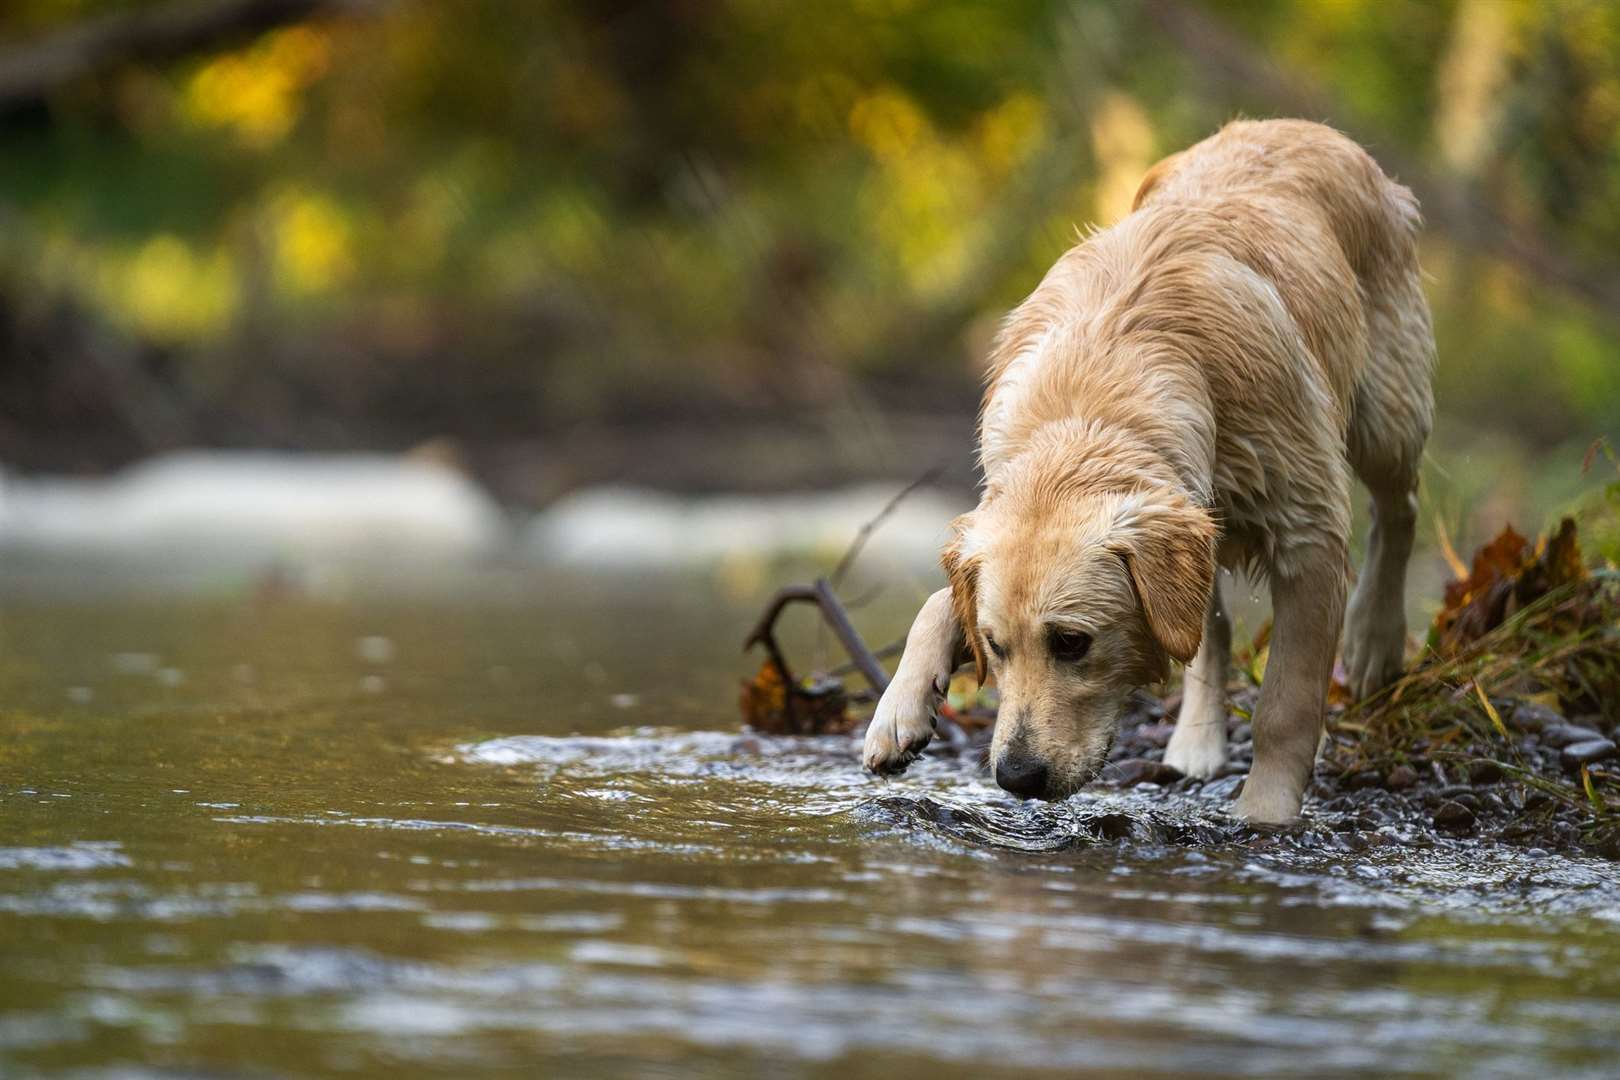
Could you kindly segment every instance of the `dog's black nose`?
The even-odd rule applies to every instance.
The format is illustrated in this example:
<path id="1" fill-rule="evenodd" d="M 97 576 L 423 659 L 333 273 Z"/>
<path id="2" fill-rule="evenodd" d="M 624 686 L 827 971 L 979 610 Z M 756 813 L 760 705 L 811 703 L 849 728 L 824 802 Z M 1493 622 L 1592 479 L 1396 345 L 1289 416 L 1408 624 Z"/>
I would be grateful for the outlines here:
<path id="1" fill-rule="evenodd" d="M 1000 787 L 1022 798 L 1038 798 L 1043 796 L 1046 789 L 1048 770 L 1044 762 L 1032 756 L 1020 755 L 1007 755 L 995 768 L 995 779 Z"/>

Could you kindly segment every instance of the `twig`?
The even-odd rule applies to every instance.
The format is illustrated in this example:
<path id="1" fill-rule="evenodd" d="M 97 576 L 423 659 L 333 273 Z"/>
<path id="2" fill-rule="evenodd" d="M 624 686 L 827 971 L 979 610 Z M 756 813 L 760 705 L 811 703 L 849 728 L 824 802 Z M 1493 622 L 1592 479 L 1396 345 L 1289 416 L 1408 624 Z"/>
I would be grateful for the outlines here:
<path id="1" fill-rule="evenodd" d="M 901 502 L 920 487 L 937 479 L 943 471 L 944 465 L 934 465 L 901 490 L 882 507 L 875 516 L 862 525 L 828 579 L 833 588 L 839 587 L 847 573 L 877 527 L 897 509 Z"/>
<path id="2" fill-rule="evenodd" d="M 778 667 L 790 692 L 795 692 L 796 683 L 774 637 L 774 625 L 781 612 L 791 602 L 814 602 L 856 667 L 872 686 L 880 692 L 887 688 L 889 680 L 887 673 L 854 628 L 828 580 L 822 577 L 812 585 L 786 586 L 779 590 L 767 605 L 759 621 L 744 643 L 744 651 L 758 643 L 765 647 Z"/>
<path id="3" fill-rule="evenodd" d="M 871 655 L 878 660 L 883 660 L 898 655 L 903 651 L 905 644 L 905 638 L 901 638 L 872 651 Z M 860 670 L 859 666 L 851 661 L 831 669 L 826 673 L 831 677 L 840 678 Z"/>

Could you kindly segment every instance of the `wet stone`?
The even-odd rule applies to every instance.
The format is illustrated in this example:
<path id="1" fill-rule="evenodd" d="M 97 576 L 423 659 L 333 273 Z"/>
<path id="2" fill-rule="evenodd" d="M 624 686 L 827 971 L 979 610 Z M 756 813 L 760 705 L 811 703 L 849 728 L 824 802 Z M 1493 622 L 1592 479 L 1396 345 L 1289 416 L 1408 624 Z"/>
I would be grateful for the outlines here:
<path id="1" fill-rule="evenodd" d="M 1476 821 L 1475 812 L 1459 801 L 1449 801 L 1441 804 L 1434 814 L 1433 821 L 1437 828 L 1448 832 L 1459 833 L 1471 831 Z"/>
<path id="2" fill-rule="evenodd" d="M 1348 779 L 1347 784 L 1351 789 L 1356 790 L 1377 787 L 1382 784 L 1384 778 L 1375 770 L 1364 770 L 1351 775 Z"/>
<path id="3" fill-rule="evenodd" d="M 1570 744 L 1562 750 L 1561 761 L 1565 768 L 1574 771 L 1581 767 L 1610 757 L 1616 751 L 1616 744 L 1611 740 L 1602 737 Z"/>
<path id="4" fill-rule="evenodd" d="M 1162 748 L 1166 746 L 1174 730 L 1174 725 L 1170 723 L 1157 723 L 1141 726 L 1135 733 L 1137 738 L 1157 747 Z"/>
<path id="5" fill-rule="evenodd" d="M 1169 784 L 1181 778 L 1182 774 L 1177 770 L 1161 762 L 1140 758 L 1122 760 L 1113 764 L 1109 771 L 1113 775 L 1109 777 L 1118 787 L 1133 787 L 1145 783 L 1162 784 Z"/>
<path id="6" fill-rule="evenodd" d="M 1545 706 L 1530 702 L 1522 702 L 1514 709 L 1509 722 L 1516 728 L 1524 731 L 1539 732 L 1549 725 L 1561 724 L 1566 720 L 1561 714 Z"/>
<path id="7" fill-rule="evenodd" d="M 1478 785 L 1484 785 L 1497 783 L 1503 778 L 1504 774 L 1502 767 L 1494 761 L 1476 761 L 1469 766 L 1469 778 L 1471 783 Z"/>
<path id="8" fill-rule="evenodd" d="M 1578 743 L 1584 743 L 1603 739 L 1602 733 L 1594 729 L 1566 723 L 1549 724 L 1541 731 L 1542 742 L 1554 747 L 1565 747 Z"/>
<path id="9" fill-rule="evenodd" d="M 1244 775 L 1243 771 L 1231 773 L 1224 772 L 1219 778 L 1208 781 L 1203 785 L 1202 792 L 1206 797 L 1225 799 L 1234 797 Z"/>
<path id="10" fill-rule="evenodd" d="M 1391 768 L 1384 784 L 1391 790 L 1404 790 L 1410 788 L 1417 782 L 1418 776 L 1416 770 L 1404 763 Z"/>

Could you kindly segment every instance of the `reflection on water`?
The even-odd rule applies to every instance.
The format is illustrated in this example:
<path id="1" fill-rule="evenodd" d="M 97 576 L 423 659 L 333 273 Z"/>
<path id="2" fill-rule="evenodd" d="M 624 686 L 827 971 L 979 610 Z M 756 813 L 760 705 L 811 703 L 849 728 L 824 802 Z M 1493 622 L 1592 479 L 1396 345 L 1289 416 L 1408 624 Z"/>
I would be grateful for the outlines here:
<path id="1" fill-rule="evenodd" d="M 142 601 L 111 606 L 36 596 L 6 604 L 0 630 L 0 1074 L 149 1069 L 152 1075 L 468 1075 L 484 1071 L 621 1076 L 965 1076 L 1064 1073 L 1610 1075 L 1620 1041 L 1620 877 L 1608 863 L 1360 831 L 1319 816 L 1306 830 L 1260 835 L 1226 819 L 1218 796 L 1172 800 L 1148 792 L 1080 797 L 1058 806 L 1013 804 L 969 764 L 926 760 L 901 782 L 861 776 L 846 739 L 763 740 L 733 731 L 737 628 L 747 620 L 700 588 L 594 582 L 506 584 L 388 603 Z"/>

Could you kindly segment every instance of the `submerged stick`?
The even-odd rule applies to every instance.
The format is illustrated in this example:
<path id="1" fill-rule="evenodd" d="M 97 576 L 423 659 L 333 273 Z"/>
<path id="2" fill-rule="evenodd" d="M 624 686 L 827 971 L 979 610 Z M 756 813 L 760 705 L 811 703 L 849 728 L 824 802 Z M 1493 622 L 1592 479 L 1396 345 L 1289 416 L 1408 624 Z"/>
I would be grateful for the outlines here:
<path id="1" fill-rule="evenodd" d="M 782 611 L 791 602 L 808 602 L 816 604 L 826 623 L 833 631 L 856 668 L 879 693 L 887 688 L 889 679 L 886 671 L 854 628 L 843 605 L 838 599 L 829 580 L 820 577 L 813 585 L 786 586 L 779 590 L 765 608 L 757 624 L 744 643 L 744 651 L 758 643 L 765 647 L 780 670 L 791 692 L 797 685 L 785 661 L 774 635 L 774 626 Z"/>

